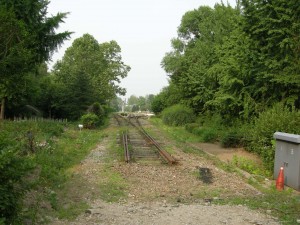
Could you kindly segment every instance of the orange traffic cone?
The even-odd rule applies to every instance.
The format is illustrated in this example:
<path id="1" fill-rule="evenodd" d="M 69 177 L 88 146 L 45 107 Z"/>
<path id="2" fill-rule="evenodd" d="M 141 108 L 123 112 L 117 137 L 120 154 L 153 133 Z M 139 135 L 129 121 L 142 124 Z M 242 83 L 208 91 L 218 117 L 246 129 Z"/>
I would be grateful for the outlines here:
<path id="1" fill-rule="evenodd" d="M 283 167 L 281 167 L 279 173 L 278 177 L 276 181 L 276 189 L 280 191 L 284 189 L 284 174 Z"/>

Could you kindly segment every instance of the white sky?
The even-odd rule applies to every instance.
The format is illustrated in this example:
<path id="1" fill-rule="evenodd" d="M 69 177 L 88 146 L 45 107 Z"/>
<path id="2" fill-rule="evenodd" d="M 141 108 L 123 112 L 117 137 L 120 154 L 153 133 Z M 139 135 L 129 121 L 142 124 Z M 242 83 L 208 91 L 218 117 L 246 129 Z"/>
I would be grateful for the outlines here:
<path id="1" fill-rule="evenodd" d="M 221 0 L 50 0 L 48 11 L 49 15 L 54 15 L 58 12 L 70 12 L 64 23 L 59 27 L 58 32 L 68 30 L 74 33 L 69 41 L 65 41 L 62 47 L 52 57 L 53 63 L 62 58 L 66 49 L 71 46 L 73 41 L 86 33 L 90 34 L 101 43 L 115 40 L 121 48 L 121 53 L 123 62 L 131 67 L 131 70 L 126 78 L 122 80 L 121 86 L 127 89 L 127 99 L 130 95 L 143 96 L 150 94 L 157 94 L 163 87 L 168 85 L 167 77 L 165 71 L 161 68 L 160 64 L 165 54 L 171 50 L 171 39 L 177 36 L 177 29 L 185 12 L 195 9 L 202 5 L 206 5 L 212 7 Z M 230 6 L 235 6 L 235 0 L 228 0 Z M 227 1 L 223 0 L 226 4 Z"/>

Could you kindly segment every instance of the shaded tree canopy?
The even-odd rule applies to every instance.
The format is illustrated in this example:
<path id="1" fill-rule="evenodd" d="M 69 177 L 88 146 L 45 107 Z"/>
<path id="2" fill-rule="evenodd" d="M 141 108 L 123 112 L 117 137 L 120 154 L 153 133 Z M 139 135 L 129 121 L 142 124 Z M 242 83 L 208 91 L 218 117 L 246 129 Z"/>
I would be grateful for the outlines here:
<path id="1" fill-rule="evenodd" d="M 58 101 L 55 103 L 54 107 L 58 117 L 68 117 L 72 119 L 77 119 L 93 102 L 99 102 L 102 104 L 106 104 L 111 99 L 115 98 L 116 94 L 125 94 L 125 90 L 118 85 L 120 79 L 126 77 L 128 72 L 130 71 L 130 67 L 124 64 L 120 55 L 121 49 L 117 42 L 113 41 L 99 44 L 97 40 L 92 35 L 86 34 L 75 40 L 70 48 L 67 49 L 62 60 L 57 62 L 53 72 L 57 86 L 57 97 Z"/>
<path id="2" fill-rule="evenodd" d="M 168 74 L 173 85 L 175 85 L 181 93 L 180 101 L 192 107 L 195 112 L 202 113 L 211 112 L 220 114 L 226 118 L 238 117 L 246 120 L 278 102 L 283 102 L 289 105 L 299 107 L 300 98 L 299 41 L 300 23 L 299 18 L 300 8 L 296 1 L 283 1 L 243 0 L 238 2 L 238 6 L 234 8 L 228 5 L 217 4 L 212 8 L 202 6 L 195 10 L 187 12 L 182 18 L 178 31 L 178 37 L 172 40 L 172 51 L 166 54 L 162 61 L 162 66 Z M 157 98 L 162 98 L 164 91 Z M 171 99 L 171 96 L 163 99 Z"/>
<path id="3" fill-rule="evenodd" d="M 18 92 L 18 91 L 23 89 L 26 83 L 25 79 L 28 73 L 34 71 L 40 63 L 44 62 L 50 59 L 51 55 L 64 41 L 70 37 L 71 32 L 56 33 L 55 31 L 67 15 L 67 13 L 59 13 L 55 16 L 47 17 L 47 7 L 50 1 L 42 0 L 2 0 L 0 3 L 0 31 L 1 35 L 0 40 L 0 98 L 2 99 L 1 104 L 1 114 L 0 118 L 4 118 L 4 112 L 5 100 L 11 100 Z"/>

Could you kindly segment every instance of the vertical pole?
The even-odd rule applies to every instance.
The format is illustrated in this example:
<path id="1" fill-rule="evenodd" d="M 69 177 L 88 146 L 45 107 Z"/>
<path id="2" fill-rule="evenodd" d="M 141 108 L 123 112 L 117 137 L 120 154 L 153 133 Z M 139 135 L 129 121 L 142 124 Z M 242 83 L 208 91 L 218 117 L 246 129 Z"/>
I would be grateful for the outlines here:
<path id="1" fill-rule="evenodd" d="M 5 104 L 5 97 L 3 97 L 1 101 L 1 107 L 0 116 L 0 120 L 3 120 L 4 118 Z"/>

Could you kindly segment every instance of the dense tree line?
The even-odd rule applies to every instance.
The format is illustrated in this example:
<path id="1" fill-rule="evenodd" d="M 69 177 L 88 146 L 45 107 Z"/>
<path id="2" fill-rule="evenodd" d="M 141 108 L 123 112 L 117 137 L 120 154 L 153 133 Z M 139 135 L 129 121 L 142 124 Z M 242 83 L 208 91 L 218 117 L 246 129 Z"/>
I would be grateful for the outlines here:
<path id="1" fill-rule="evenodd" d="M 138 97 L 134 95 L 132 95 L 128 98 L 127 103 L 127 107 L 126 105 L 125 110 L 129 112 L 146 111 L 150 111 L 152 107 L 152 102 L 154 98 L 154 95 L 152 94 L 151 94 L 144 96 L 140 96 Z"/>
<path id="2" fill-rule="evenodd" d="M 20 1 L 0 1 L 0 8 L 0 91 L 1 119 L 5 118 L 40 116 L 51 118 L 66 118 L 75 120 L 82 116 L 95 101 L 105 107 L 109 105 L 110 100 L 115 99 L 117 94 L 124 95 L 126 91 L 117 84 L 126 76 L 131 68 L 122 62 L 120 46 L 114 41 L 99 44 L 93 36 L 86 34 L 74 41 L 72 45 L 65 53 L 64 58 L 56 63 L 52 72 L 48 72 L 46 61 L 51 60 L 51 54 L 73 33 L 69 32 L 56 33 L 55 30 L 66 17 L 67 13 L 59 13 L 55 16 L 47 17 L 47 6 L 50 1 L 38 0 L 24 0 Z"/>
<path id="3" fill-rule="evenodd" d="M 208 113 L 219 114 L 224 118 L 239 118 L 246 121 L 262 112 L 276 103 L 281 102 L 290 107 L 300 108 L 300 72 L 299 68 L 300 30 L 300 8 L 297 0 L 287 1 L 243 0 L 237 2 L 237 7 L 233 8 L 229 5 L 217 4 L 213 8 L 202 6 L 192 11 L 187 12 L 182 18 L 178 31 L 178 37 L 172 40 L 173 50 L 165 55 L 162 62 L 163 67 L 170 77 L 170 85 L 161 91 L 154 100 L 154 111 L 160 112 L 164 108 L 177 102 L 181 102 L 193 108 L 196 113 Z"/>
<path id="4" fill-rule="evenodd" d="M 21 104 L 26 105 L 24 99 L 30 96 L 30 90 L 36 88 L 30 86 L 36 75 L 40 64 L 50 59 L 52 52 L 68 38 L 72 34 L 69 32 L 55 33 L 55 29 L 62 23 L 67 14 L 61 13 L 51 17 L 47 17 L 47 6 L 49 2 L 45 0 L 24 0 L 20 1 L 14 0 L 4 0 L 0 2 L 0 31 L 1 35 L 0 40 L 0 85 L 1 113 L 0 118 L 4 119 L 5 106 L 12 107 Z"/>

